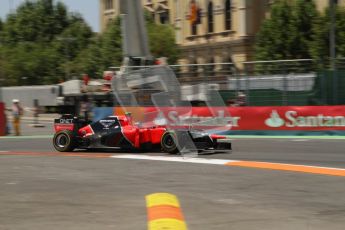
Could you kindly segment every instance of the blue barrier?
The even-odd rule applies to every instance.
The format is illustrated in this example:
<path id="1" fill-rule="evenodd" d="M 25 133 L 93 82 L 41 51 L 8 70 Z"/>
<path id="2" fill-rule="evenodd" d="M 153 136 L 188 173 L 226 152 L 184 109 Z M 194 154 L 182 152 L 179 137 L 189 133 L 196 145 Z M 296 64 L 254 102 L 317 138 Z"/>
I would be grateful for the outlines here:
<path id="1" fill-rule="evenodd" d="M 108 116 L 114 115 L 114 108 L 112 107 L 97 107 L 93 108 L 93 122 L 100 120 Z"/>

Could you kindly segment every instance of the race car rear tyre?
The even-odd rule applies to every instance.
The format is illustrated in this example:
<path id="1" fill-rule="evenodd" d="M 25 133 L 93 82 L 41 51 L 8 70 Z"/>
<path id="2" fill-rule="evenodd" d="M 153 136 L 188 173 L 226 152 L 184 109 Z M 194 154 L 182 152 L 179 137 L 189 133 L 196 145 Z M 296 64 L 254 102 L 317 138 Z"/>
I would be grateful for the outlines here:
<path id="1" fill-rule="evenodd" d="M 55 134 L 53 140 L 53 144 L 55 149 L 60 152 L 69 152 L 74 150 L 76 146 L 76 143 L 75 138 L 72 131 L 66 130 L 65 131 L 61 131 Z"/>
<path id="2" fill-rule="evenodd" d="M 177 138 L 175 133 L 166 131 L 168 132 L 166 132 L 164 133 L 161 139 L 161 146 L 163 151 L 168 153 L 171 154 L 176 154 L 179 152 L 177 142 Z"/>

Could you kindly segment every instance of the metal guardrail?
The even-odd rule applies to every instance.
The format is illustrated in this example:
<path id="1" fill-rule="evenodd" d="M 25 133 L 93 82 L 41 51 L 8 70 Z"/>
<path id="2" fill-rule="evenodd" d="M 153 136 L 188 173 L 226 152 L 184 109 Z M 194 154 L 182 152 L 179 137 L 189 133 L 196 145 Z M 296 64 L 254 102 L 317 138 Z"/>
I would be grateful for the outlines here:
<path id="1" fill-rule="evenodd" d="M 226 102 L 230 105 L 234 105 L 239 92 L 245 95 L 246 105 L 254 106 L 308 105 L 322 105 L 345 104 L 345 59 L 335 59 L 336 70 L 332 71 L 328 70 L 329 62 L 324 63 L 310 59 L 298 59 L 296 60 L 284 60 L 244 62 L 240 64 L 241 68 L 237 68 L 233 63 L 217 63 L 174 65 L 170 65 L 177 77 L 183 89 L 183 97 L 196 102 L 198 105 L 198 99 L 208 97 L 209 90 L 218 90 Z M 128 71 L 155 67 L 153 66 L 134 66 L 126 68 Z M 145 89 L 141 89 L 140 95 L 145 95 Z M 120 67 L 113 67 L 112 70 L 120 70 Z"/>

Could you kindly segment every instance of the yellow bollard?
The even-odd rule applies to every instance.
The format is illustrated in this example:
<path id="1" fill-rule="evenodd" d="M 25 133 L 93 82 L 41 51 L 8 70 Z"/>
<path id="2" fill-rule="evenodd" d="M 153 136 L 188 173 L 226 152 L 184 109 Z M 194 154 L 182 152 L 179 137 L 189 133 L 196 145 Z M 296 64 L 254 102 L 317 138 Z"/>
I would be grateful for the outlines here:
<path id="1" fill-rule="evenodd" d="M 148 216 L 148 230 L 186 230 L 188 229 L 183 216 L 178 199 L 175 195 L 167 193 L 157 193 L 146 196 L 146 201 Z"/>

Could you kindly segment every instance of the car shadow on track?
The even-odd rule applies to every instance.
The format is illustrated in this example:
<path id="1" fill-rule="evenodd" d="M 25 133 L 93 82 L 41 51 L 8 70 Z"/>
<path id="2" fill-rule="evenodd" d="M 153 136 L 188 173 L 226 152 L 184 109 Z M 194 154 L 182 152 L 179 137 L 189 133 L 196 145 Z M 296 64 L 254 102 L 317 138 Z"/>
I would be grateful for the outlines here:
<path id="1" fill-rule="evenodd" d="M 182 154 L 170 154 L 159 150 L 149 151 L 143 151 L 128 149 L 128 150 L 112 148 L 110 149 L 86 149 L 88 150 L 82 149 L 77 149 L 72 153 L 99 154 L 105 153 L 112 154 L 110 153 L 117 154 L 131 154 L 146 155 L 165 156 L 182 156 Z M 208 156 L 219 155 L 230 154 L 233 152 L 231 151 L 202 151 L 197 154 L 197 156 Z"/>

